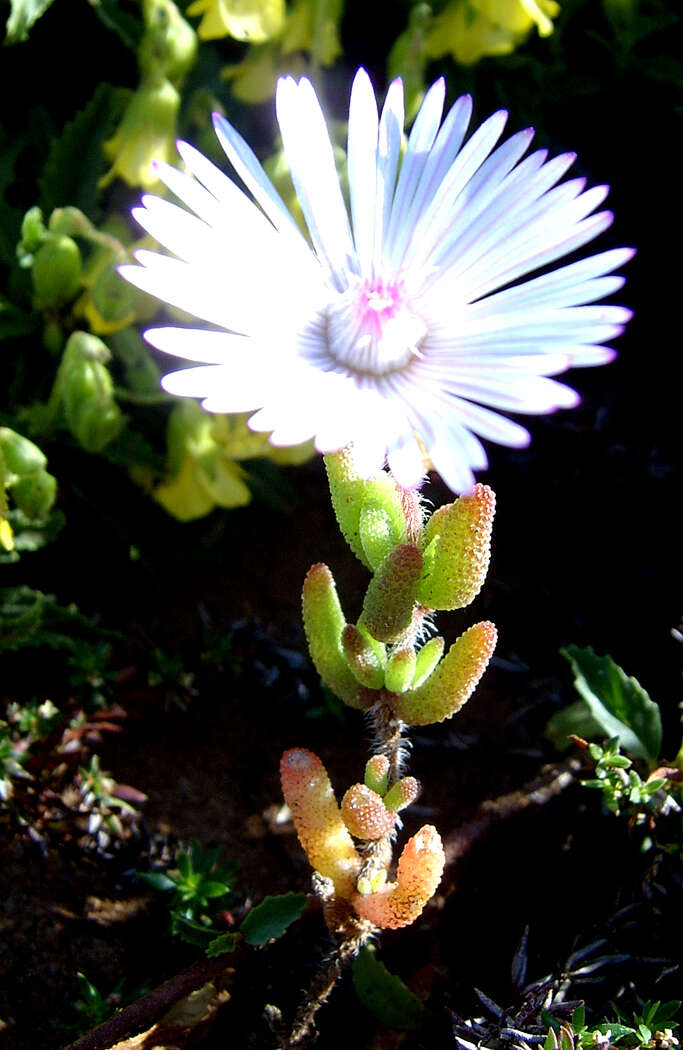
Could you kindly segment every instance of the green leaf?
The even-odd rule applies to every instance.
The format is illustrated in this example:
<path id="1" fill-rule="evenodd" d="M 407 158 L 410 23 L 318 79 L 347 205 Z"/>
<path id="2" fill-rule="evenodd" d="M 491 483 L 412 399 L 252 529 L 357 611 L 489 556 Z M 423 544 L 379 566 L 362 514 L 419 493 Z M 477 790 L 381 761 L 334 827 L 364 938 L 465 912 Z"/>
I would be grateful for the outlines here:
<path id="1" fill-rule="evenodd" d="M 206 954 L 210 959 L 234 951 L 239 943 L 240 937 L 239 933 L 226 932 L 213 939 L 206 948 Z"/>
<path id="2" fill-rule="evenodd" d="M 298 919 L 304 909 L 307 899 L 305 894 L 291 892 L 286 894 L 274 896 L 268 896 L 257 906 L 250 911 L 243 922 L 240 931 L 249 945 L 260 946 L 282 935 L 289 925 Z"/>
<path id="3" fill-rule="evenodd" d="M 360 951 L 353 965 L 352 977 L 355 991 L 362 1004 L 381 1022 L 389 1027 L 401 1030 L 413 1030 L 420 1027 L 424 1010 L 422 1003 L 400 978 L 387 970 L 383 963 L 375 958 L 374 948 L 367 946 Z"/>
<path id="4" fill-rule="evenodd" d="M 575 687 L 587 705 L 591 714 L 604 732 L 610 736 L 618 735 L 622 749 L 635 757 L 644 758 L 652 767 L 656 762 L 661 748 L 662 734 L 661 718 L 659 709 L 635 678 L 628 676 L 609 656 L 599 657 L 591 647 L 582 648 L 569 646 L 561 652 L 571 664 L 575 678 Z"/>
<path id="5" fill-rule="evenodd" d="M 7 21 L 5 44 L 14 44 L 26 40 L 30 29 L 52 4 L 53 0 L 10 0 L 11 11 Z"/>
<path id="6" fill-rule="evenodd" d="M 120 10 L 118 0 L 90 0 L 96 15 L 105 26 L 116 34 L 125 46 L 136 52 L 143 33 L 143 23 L 131 14 Z"/>
<path id="7" fill-rule="evenodd" d="M 579 700 L 562 709 L 552 716 L 548 722 L 545 731 L 545 735 L 558 750 L 565 750 L 571 746 L 570 734 L 585 738 L 602 735 L 602 726 L 593 716 L 587 705 L 583 700 Z"/>
<path id="8" fill-rule="evenodd" d="M 216 932 L 215 928 L 206 927 L 199 923 L 192 920 L 177 912 L 172 914 L 171 925 L 172 934 L 179 936 L 185 942 L 205 948 L 215 938 Z"/>
<path id="9" fill-rule="evenodd" d="M 207 881 L 202 884 L 201 889 L 202 893 L 206 898 L 211 899 L 218 898 L 226 895 L 230 890 L 230 886 L 222 882 L 214 881 Z"/>
<path id="10" fill-rule="evenodd" d="M 106 84 L 99 84 L 89 102 L 65 128 L 61 136 L 52 143 L 43 171 L 39 179 L 40 205 L 45 215 L 49 215 L 53 209 L 60 206 L 71 205 L 79 209 L 92 218 L 95 213 L 98 194 L 98 181 L 107 165 L 102 150 L 103 143 L 113 131 L 113 126 L 123 107 L 125 92 Z"/>
<path id="11" fill-rule="evenodd" d="M 164 873 L 146 873 L 138 872 L 136 875 L 137 879 L 151 886 L 156 890 L 161 891 L 176 890 L 176 883 Z"/>

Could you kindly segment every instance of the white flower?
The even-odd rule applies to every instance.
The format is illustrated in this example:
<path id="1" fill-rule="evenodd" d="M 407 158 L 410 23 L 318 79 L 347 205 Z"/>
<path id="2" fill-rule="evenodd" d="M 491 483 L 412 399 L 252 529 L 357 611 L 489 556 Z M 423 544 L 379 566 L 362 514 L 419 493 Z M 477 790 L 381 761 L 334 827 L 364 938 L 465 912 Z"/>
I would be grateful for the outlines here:
<path id="1" fill-rule="evenodd" d="M 217 327 L 210 329 L 155 328 L 145 335 L 155 348 L 202 365 L 167 374 L 162 385 L 173 394 L 198 397 L 212 413 L 257 410 L 248 423 L 256 431 L 270 431 L 273 445 L 292 445 L 313 437 L 319 452 L 335 451 L 353 442 L 359 469 L 370 477 L 386 460 L 401 486 L 417 486 L 424 473 L 424 451 L 452 491 L 467 491 L 487 461 L 480 437 L 518 448 L 529 443 L 528 431 L 497 412 L 545 413 L 578 403 L 576 392 L 548 377 L 572 367 L 607 363 L 615 354 L 606 344 L 621 332 L 631 312 L 617 306 L 589 305 L 621 288 L 623 277 L 607 275 L 631 258 L 632 249 L 613 249 L 553 270 L 547 267 L 604 231 L 613 220 L 610 211 L 594 212 L 608 194 L 605 186 L 585 190 L 584 178 L 559 182 L 575 158 L 570 152 L 548 160 L 546 149 L 524 156 L 534 134 L 527 128 L 495 147 L 507 119 L 504 110 L 493 114 L 465 141 L 472 105 L 469 95 L 459 98 L 442 121 L 445 86 L 441 79 L 429 90 L 405 144 L 402 81 L 392 82 L 380 117 L 368 75 L 360 69 L 352 87 L 348 129 L 349 214 L 343 198 L 324 117 L 310 81 L 279 80 L 276 111 L 293 183 L 312 241 L 306 241 L 248 145 L 223 117 L 215 116 L 216 133 L 232 165 L 254 200 L 186 142 L 177 146 L 190 175 L 160 163 L 158 175 L 187 209 L 149 195 L 134 216 L 175 258 L 146 250 L 136 253 L 140 266 L 122 266 L 121 273 L 136 286 Z M 518 284 L 520 278 L 538 270 L 541 274 Z"/>

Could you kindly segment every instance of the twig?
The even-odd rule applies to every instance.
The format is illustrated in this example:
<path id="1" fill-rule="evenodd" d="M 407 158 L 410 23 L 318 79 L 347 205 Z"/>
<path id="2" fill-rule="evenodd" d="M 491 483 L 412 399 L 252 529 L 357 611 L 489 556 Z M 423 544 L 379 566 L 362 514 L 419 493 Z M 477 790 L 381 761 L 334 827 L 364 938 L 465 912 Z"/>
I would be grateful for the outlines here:
<path id="1" fill-rule="evenodd" d="M 573 756 L 562 763 L 544 767 L 539 776 L 516 791 L 482 802 L 472 819 L 455 830 L 445 839 L 444 846 L 447 866 L 455 863 L 463 857 L 476 842 L 483 838 L 494 824 L 533 808 L 541 807 L 560 794 L 574 782 L 582 767 L 581 760 Z"/>
<path id="2" fill-rule="evenodd" d="M 169 979 L 134 1003 L 120 1010 L 105 1022 L 68 1045 L 64 1050 L 106 1050 L 132 1032 L 149 1028 L 178 1001 L 220 975 L 234 963 L 234 955 L 224 956 L 212 959 L 201 959 L 187 969 Z"/>
<path id="3" fill-rule="evenodd" d="M 369 928 L 341 941 L 315 976 L 304 1001 L 297 1012 L 288 1041 L 285 1046 L 289 1048 L 300 1046 L 308 1038 L 314 1023 L 315 1015 L 328 999 L 344 969 L 351 963 L 358 952 L 372 934 L 369 924 L 365 924 Z"/>

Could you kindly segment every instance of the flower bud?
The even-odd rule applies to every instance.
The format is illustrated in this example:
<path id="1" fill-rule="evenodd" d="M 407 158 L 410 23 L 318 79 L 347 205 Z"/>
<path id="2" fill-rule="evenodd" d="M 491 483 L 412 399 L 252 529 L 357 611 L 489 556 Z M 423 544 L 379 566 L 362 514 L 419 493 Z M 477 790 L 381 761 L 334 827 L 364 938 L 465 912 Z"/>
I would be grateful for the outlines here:
<path id="1" fill-rule="evenodd" d="M 355 891 L 360 865 L 360 858 L 341 816 L 328 775 L 318 756 L 304 749 L 291 749 L 283 754 L 280 765 L 282 792 L 291 812 L 298 837 L 312 867 L 323 876 L 333 881 L 336 896 L 349 899 Z"/>
<path id="2" fill-rule="evenodd" d="M 7 427 L 0 427 L 0 450 L 7 471 L 17 475 L 22 476 L 44 470 L 47 464 L 47 459 L 42 451 L 30 440 Z"/>
<path id="3" fill-rule="evenodd" d="M 38 309 L 60 306 L 74 298 L 80 287 L 82 271 L 82 264 L 80 252 L 76 243 L 72 238 L 65 235 L 48 233 L 35 254 L 32 272 L 35 304 Z"/>
<path id="4" fill-rule="evenodd" d="M 457 712 L 471 696 L 487 666 L 496 644 L 497 632 L 493 624 L 486 621 L 474 625 L 460 636 L 435 670 L 420 687 L 398 694 L 388 694 L 388 700 L 395 716 L 410 725 L 426 725 L 442 721 Z"/>
<path id="5" fill-rule="evenodd" d="M 143 78 L 159 72 L 173 82 L 182 79 L 195 62 L 197 51 L 197 37 L 195 31 L 181 15 L 175 3 L 170 0 L 143 0 L 143 13 L 146 29 L 138 53 L 138 59 Z"/>
<path id="6" fill-rule="evenodd" d="M 123 424 L 123 417 L 114 398 L 113 383 L 105 363 L 111 356 L 107 346 L 96 337 L 83 332 L 72 333 L 67 343 L 59 371 L 62 384 L 62 398 L 66 422 L 73 435 L 83 448 L 91 452 L 99 452 L 116 437 Z"/>
<path id="7" fill-rule="evenodd" d="M 77 304 L 79 312 L 85 317 L 94 333 L 100 335 L 107 335 L 131 325 L 137 318 L 136 309 L 141 297 L 139 292 L 131 285 L 121 279 L 117 271 L 120 261 L 112 256 L 111 260 L 99 269 L 96 275 Z"/>
<path id="8" fill-rule="evenodd" d="M 43 241 L 47 232 L 44 224 L 42 211 L 40 207 L 34 206 L 27 211 L 23 219 L 21 229 L 21 239 L 17 251 L 20 264 L 25 266 L 32 265 L 32 256 L 36 253 Z"/>
<path id="9" fill-rule="evenodd" d="M 351 834 L 360 839 L 372 841 L 379 839 L 388 834 L 393 830 L 396 820 L 395 814 L 389 811 L 380 795 L 363 784 L 354 784 L 346 791 L 341 804 L 341 813 L 345 824 Z"/>
<path id="10" fill-rule="evenodd" d="M 162 161 L 170 162 L 174 159 L 177 117 L 180 105 L 180 95 L 170 81 L 157 75 L 143 82 L 131 98 L 116 134 L 103 145 L 104 154 L 112 163 L 111 168 L 100 181 L 99 185 L 103 188 L 119 177 L 131 186 L 148 189 L 156 185 L 159 180 L 153 162 Z"/>
<path id="11" fill-rule="evenodd" d="M 55 501 L 57 489 L 57 483 L 54 476 L 42 470 L 34 473 L 28 474 L 11 486 L 11 494 L 18 508 L 24 512 L 28 518 L 34 519 L 42 517 L 51 509 Z"/>

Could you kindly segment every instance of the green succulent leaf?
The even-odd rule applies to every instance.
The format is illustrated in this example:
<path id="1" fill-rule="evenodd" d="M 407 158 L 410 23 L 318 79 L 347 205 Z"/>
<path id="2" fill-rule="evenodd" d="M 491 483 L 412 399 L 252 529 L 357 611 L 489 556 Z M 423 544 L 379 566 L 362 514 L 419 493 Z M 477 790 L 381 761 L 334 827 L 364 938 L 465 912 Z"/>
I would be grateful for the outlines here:
<path id="1" fill-rule="evenodd" d="M 352 976 L 354 989 L 360 1001 L 380 1022 L 389 1027 L 400 1030 L 414 1030 L 419 1028 L 422 1021 L 424 1010 L 421 1002 L 399 977 L 389 972 L 383 963 L 376 958 L 374 948 L 366 945 L 358 955 L 353 966 Z"/>
<path id="2" fill-rule="evenodd" d="M 362 621 L 374 638 L 384 642 L 393 642 L 411 625 L 415 599 L 415 591 L 423 566 L 422 554 L 413 544 L 402 544 L 389 552 L 370 582 L 363 605 Z"/>
<path id="3" fill-rule="evenodd" d="M 560 651 L 572 665 L 577 690 L 604 734 L 619 737 L 621 747 L 629 754 L 647 761 L 651 768 L 655 765 L 661 750 L 662 738 L 661 714 L 658 707 L 635 678 L 626 675 L 610 656 L 599 657 L 591 647 L 581 648 L 571 645 Z"/>
<path id="4" fill-rule="evenodd" d="M 307 898 L 306 894 L 290 892 L 282 895 L 272 896 L 267 896 L 261 903 L 251 910 L 243 922 L 240 931 L 247 943 L 253 946 L 261 946 L 273 939 L 279 938 L 291 924 L 299 918 L 305 906 Z"/>

